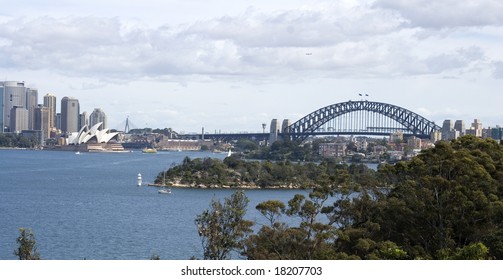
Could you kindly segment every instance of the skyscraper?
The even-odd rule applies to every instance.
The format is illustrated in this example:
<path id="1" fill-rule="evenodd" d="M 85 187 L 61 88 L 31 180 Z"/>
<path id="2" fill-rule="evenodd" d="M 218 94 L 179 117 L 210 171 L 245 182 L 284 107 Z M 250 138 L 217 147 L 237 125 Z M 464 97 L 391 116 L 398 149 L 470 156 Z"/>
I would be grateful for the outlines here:
<path id="1" fill-rule="evenodd" d="M 19 106 L 14 106 L 10 111 L 10 122 L 9 131 L 19 133 L 24 130 L 28 130 L 28 125 L 29 121 L 28 118 L 29 116 L 28 111 L 26 108 Z"/>
<path id="2" fill-rule="evenodd" d="M 107 128 L 107 118 L 105 112 L 100 108 L 95 108 L 91 114 L 90 119 L 90 125 L 91 127 L 98 123 L 103 122 L 103 128 Z"/>
<path id="3" fill-rule="evenodd" d="M 1 132 L 8 132 L 12 130 L 10 130 L 11 118 L 11 109 L 15 107 L 26 108 L 26 89 L 23 82 L 9 81 L 0 82 L 0 94 L 2 98 L 0 109 L 0 113 L 3 115 L 0 118 L 0 123 L 2 128 Z"/>
<path id="4" fill-rule="evenodd" d="M 56 97 L 52 94 L 49 93 L 45 95 L 43 99 L 43 103 L 44 107 L 47 107 L 49 111 L 49 119 L 50 127 L 49 129 L 50 131 L 56 128 L 56 107 L 57 109 Z"/>
<path id="5" fill-rule="evenodd" d="M 466 130 L 465 125 L 463 120 L 456 120 L 454 127 L 454 129 L 460 133 L 460 137 L 461 136 L 465 135 Z"/>
<path id="6" fill-rule="evenodd" d="M 34 130 L 35 114 L 35 108 L 37 108 L 38 104 L 38 89 L 26 88 L 26 102 L 25 107 L 28 111 L 28 129 L 30 130 Z"/>
<path id="7" fill-rule="evenodd" d="M 70 97 L 64 97 L 61 101 L 61 128 L 62 132 L 66 133 L 79 132 L 79 123 L 80 109 L 79 102 L 76 98 Z"/>
<path id="8" fill-rule="evenodd" d="M 88 127 L 89 125 L 89 113 L 88 115 L 87 111 L 84 111 L 81 115 L 80 113 L 79 124 L 79 132 L 81 128 L 87 125 Z"/>
<path id="9" fill-rule="evenodd" d="M 50 115 L 51 113 L 49 108 L 44 106 L 39 105 L 35 110 L 35 117 L 34 130 L 41 130 L 42 132 L 42 139 L 41 144 L 45 139 L 50 138 L 51 127 L 50 120 Z"/>

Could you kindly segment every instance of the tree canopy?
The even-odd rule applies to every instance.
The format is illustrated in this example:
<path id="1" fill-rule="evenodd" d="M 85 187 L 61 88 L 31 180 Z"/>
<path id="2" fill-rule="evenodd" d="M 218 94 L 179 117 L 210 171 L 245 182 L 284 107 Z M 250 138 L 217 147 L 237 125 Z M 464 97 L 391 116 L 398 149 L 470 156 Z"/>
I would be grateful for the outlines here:
<path id="1" fill-rule="evenodd" d="M 269 221 L 256 232 L 249 234 L 242 243 L 241 254 L 248 259 L 503 259 L 503 146 L 492 139 L 483 140 L 469 135 L 450 142 L 438 142 L 434 148 L 424 151 L 410 161 L 381 166 L 377 172 L 370 172 L 362 166 L 356 165 L 341 167 L 325 161 L 315 167 L 309 164 L 303 165 L 303 174 L 296 170 L 292 173 L 286 173 L 285 178 L 307 174 L 312 190 L 308 197 L 297 194 L 287 204 L 274 200 L 262 202 L 255 207 Z M 283 216 L 297 217 L 298 224 L 283 222 Z M 276 168 L 271 162 L 259 167 L 272 170 Z M 232 166 L 237 167 L 242 163 L 234 162 Z M 270 172 L 279 176 L 279 171 Z"/>

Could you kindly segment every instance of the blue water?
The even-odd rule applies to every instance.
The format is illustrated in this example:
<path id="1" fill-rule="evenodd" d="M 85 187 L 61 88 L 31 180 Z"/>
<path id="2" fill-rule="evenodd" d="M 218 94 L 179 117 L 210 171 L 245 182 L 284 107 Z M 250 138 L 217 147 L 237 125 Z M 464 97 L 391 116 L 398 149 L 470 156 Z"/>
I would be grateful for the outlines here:
<path id="1" fill-rule="evenodd" d="M 79 155 L 69 152 L 18 150 L 0 150 L 0 259 L 15 259 L 14 251 L 18 246 L 16 242 L 20 227 L 31 228 L 35 235 L 39 252 L 43 259 L 71 260 L 90 259 L 149 259 L 154 253 L 164 259 L 188 259 L 192 257 L 202 258 L 202 248 L 194 221 L 197 215 L 209 207 L 211 200 L 229 196 L 234 191 L 221 189 L 173 189 L 171 195 L 160 195 L 154 187 L 136 187 L 136 175 L 141 172 L 144 183 L 152 182 L 160 171 L 181 162 L 185 156 L 224 158 L 225 154 L 197 152 L 160 152 L 156 154 L 128 153 L 83 153 Z M 271 199 L 287 202 L 296 193 L 304 191 L 280 190 L 247 190 L 246 194 L 250 200 L 247 218 L 260 224 L 267 223 L 255 209 L 256 204 Z"/>

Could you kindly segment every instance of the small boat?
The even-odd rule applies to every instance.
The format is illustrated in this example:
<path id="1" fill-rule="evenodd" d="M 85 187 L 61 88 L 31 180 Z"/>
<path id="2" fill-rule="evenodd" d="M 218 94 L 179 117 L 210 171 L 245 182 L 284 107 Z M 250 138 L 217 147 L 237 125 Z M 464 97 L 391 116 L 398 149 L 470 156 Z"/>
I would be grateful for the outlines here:
<path id="1" fill-rule="evenodd" d="M 232 152 L 230 148 L 229 150 L 226 157 L 230 157 L 232 154 Z"/>
<path id="2" fill-rule="evenodd" d="M 146 148 L 141 151 L 144 153 L 157 153 L 157 150 L 154 148 Z"/>
<path id="3" fill-rule="evenodd" d="M 75 152 L 76 155 L 80 155 L 81 154 L 80 151 Z"/>
<path id="4" fill-rule="evenodd" d="M 166 172 L 165 170 L 163 176 L 163 180 L 162 184 L 158 185 L 158 186 L 162 187 L 158 190 L 158 193 L 163 194 L 171 194 L 171 189 L 166 187 L 168 187 L 168 185 L 166 185 Z"/>
<path id="5" fill-rule="evenodd" d="M 137 180 L 137 185 L 138 187 L 142 185 L 142 178 L 141 173 L 138 173 Z"/>
<path id="6" fill-rule="evenodd" d="M 159 189 L 158 192 L 160 194 L 171 194 L 171 189 L 161 188 L 163 189 Z"/>

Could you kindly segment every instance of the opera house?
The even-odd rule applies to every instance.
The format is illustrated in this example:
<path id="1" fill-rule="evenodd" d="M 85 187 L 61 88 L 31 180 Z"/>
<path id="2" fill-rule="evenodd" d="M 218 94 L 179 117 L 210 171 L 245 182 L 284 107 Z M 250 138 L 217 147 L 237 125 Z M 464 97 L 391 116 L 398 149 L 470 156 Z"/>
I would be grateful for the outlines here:
<path id="1" fill-rule="evenodd" d="M 122 144 L 118 143 L 119 133 L 117 132 L 110 132 L 110 129 L 103 129 L 103 122 L 100 122 L 90 128 L 86 125 L 78 132 L 70 133 L 65 140 L 65 144 L 58 147 L 55 149 L 68 151 L 91 152 L 119 152 L 124 151 Z"/>

